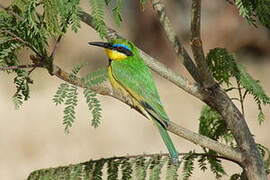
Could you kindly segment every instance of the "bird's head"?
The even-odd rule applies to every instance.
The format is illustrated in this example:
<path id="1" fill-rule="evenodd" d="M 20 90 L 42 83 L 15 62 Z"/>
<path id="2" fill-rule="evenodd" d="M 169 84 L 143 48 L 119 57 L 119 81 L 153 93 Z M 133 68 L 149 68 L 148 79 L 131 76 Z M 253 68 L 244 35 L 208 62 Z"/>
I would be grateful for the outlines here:
<path id="1" fill-rule="evenodd" d="M 98 46 L 98 47 L 102 47 L 104 48 L 107 55 L 109 59 L 114 61 L 115 60 L 123 60 L 129 57 L 134 55 L 134 54 L 132 50 L 134 46 L 132 43 L 126 40 L 121 39 L 117 39 L 109 42 L 89 42 L 89 45 Z"/>

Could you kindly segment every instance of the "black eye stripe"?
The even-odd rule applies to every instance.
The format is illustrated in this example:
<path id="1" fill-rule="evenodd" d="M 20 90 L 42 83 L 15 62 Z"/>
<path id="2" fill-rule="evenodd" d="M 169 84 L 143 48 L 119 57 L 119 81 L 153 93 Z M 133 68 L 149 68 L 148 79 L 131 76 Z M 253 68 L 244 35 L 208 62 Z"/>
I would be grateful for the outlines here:
<path id="1" fill-rule="evenodd" d="M 113 48 L 119 52 L 123 53 L 128 56 L 133 56 L 133 53 L 129 50 L 125 48 L 121 47 L 114 47 L 116 48 Z"/>

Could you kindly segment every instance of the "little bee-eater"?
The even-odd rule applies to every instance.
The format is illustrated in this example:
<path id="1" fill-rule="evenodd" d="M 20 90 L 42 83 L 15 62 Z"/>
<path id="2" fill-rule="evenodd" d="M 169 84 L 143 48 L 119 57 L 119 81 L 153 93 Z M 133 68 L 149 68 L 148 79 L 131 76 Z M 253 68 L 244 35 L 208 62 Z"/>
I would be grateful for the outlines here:
<path id="1" fill-rule="evenodd" d="M 169 119 L 164 109 L 162 104 L 155 84 L 151 73 L 141 57 L 136 46 L 131 42 L 127 40 L 121 39 L 117 39 L 109 42 L 89 42 L 90 45 L 92 45 L 104 48 L 109 60 L 108 73 L 110 82 L 113 88 L 120 90 L 124 95 L 132 97 L 132 101 L 134 106 L 140 110 L 147 118 L 152 120 L 157 127 L 169 152 L 171 158 L 174 163 L 178 163 L 178 153 L 167 131 L 168 123 Z"/>

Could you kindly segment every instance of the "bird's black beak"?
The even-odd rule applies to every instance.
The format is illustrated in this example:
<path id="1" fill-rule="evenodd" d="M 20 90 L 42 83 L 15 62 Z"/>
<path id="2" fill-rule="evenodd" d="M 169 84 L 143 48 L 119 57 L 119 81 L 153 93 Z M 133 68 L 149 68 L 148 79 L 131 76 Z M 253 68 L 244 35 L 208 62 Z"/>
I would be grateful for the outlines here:
<path id="1" fill-rule="evenodd" d="M 113 47 L 110 43 L 104 42 L 88 42 L 89 46 L 90 45 L 96 46 L 108 49 L 113 49 Z"/>

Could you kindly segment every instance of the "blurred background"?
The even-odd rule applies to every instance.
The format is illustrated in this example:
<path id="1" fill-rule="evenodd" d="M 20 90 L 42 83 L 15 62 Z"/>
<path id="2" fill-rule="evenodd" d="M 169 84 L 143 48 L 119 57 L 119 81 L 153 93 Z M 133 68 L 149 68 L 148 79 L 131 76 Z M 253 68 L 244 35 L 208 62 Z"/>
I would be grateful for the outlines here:
<path id="1" fill-rule="evenodd" d="M 152 123 L 126 105 L 110 97 L 98 96 L 102 104 L 102 122 L 99 128 L 95 129 L 90 126 L 91 116 L 85 103 L 81 91 L 79 104 L 77 108 L 77 118 L 69 135 L 64 133 L 64 126 L 62 125 L 63 107 L 53 105 L 52 98 L 62 80 L 49 76 L 45 70 L 39 69 L 31 73 L 34 83 L 31 87 L 31 99 L 24 103 L 20 110 L 15 110 L 11 98 L 15 91 L 13 83 L 13 76 L 0 72 L 0 112 L 1 116 L 0 125 L 0 179 L 9 180 L 26 179 L 29 173 L 37 169 L 61 166 L 82 162 L 92 159 L 104 158 L 114 156 L 133 155 L 145 153 L 152 153 L 167 152 L 157 131 Z M 225 1 L 204 0 L 203 4 L 202 21 L 202 36 L 205 53 L 216 47 L 225 47 L 231 52 L 235 52 L 240 63 L 244 65 L 249 73 L 256 79 L 260 80 L 266 92 L 270 95 L 270 31 L 260 25 L 256 28 L 247 24 L 244 19 L 238 16 L 238 12 L 236 8 Z M 113 27 L 123 36 L 133 41 L 142 49 L 178 73 L 190 78 L 171 48 L 150 4 L 146 3 L 144 12 L 135 1 L 128 1 L 124 10 L 124 22 L 119 28 L 112 23 L 111 15 L 107 14 L 106 18 L 109 25 Z M 76 63 L 87 61 L 91 64 L 83 70 L 82 75 L 101 67 L 105 67 L 108 63 L 104 53 L 101 49 L 88 46 L 86 42 L 100 40 L 96 32 L 82 23 L 81 28 L 77 34 L 69 32 L 62 40 L 56 54 L 56 63 L 64 69 L 69 72 Z M 164 105 L 171 120 L 193 131 L 198 131 L 198 120 L 203 103 L 172 84 L 153 73 Z M 186 48 L 190 53 L 189 42 L 190 7 L 189 1 L 166 1 L 168 13 L 178 34 L 185 43 Z M 269 106 L 264 108 L 266 120 L 260 127 L 257 122 L 257 108 L 252 98 L 248 97 L 245 102 L 247 122 L 257 142 L 261 143 L 270 148 L 269 132 L 270 120 L 270 113 Z M 193 149 L 200 151 L 199 147 L 181 138 L 171 135 L 176 147 L 181 152 L 187 152 Z M 209 172 L 195 171 L 191 179 L 206 179 L 211 180 L 216 178 Z M 225 162 L 225 169 L 229 174 L 239 171 L 238 167 L 229 162 Z M 20 55 L 24 63 L 29 62 L 29 53 L 25 52 Z M 81 7 L 89 12 L 88 2 L 82 1 Z M 9 0 L 0 0 L 0 4 L 9 5 Z M 223 179 L 229 179 L 226 175 Z"/>

